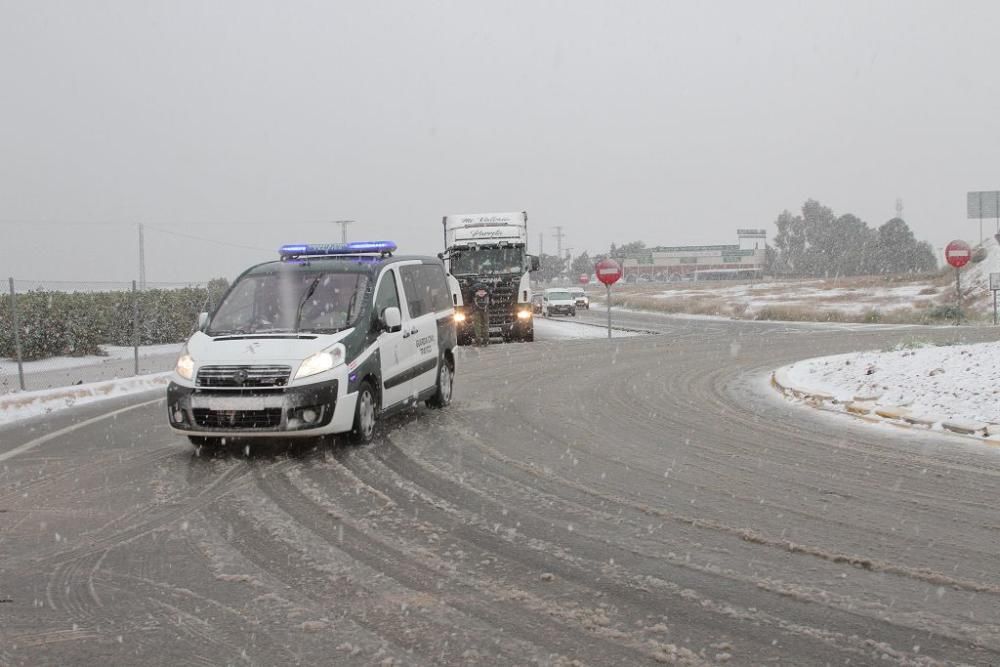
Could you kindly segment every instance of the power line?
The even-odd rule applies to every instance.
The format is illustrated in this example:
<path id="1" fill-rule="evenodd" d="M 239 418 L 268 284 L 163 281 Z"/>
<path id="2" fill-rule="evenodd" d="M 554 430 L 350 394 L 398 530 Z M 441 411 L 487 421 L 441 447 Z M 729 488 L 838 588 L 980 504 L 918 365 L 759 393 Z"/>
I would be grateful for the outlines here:
<path id="1" fill-rule="evenodd" d="M 184 233 L 166 230 L 151 226 L 147 226 L 148 229 L 164 234 L 201 241 L 238 248 L 258 251 L 273 252 L 273 248 L 268 249 L 260 247 L 238 244 Z"/>

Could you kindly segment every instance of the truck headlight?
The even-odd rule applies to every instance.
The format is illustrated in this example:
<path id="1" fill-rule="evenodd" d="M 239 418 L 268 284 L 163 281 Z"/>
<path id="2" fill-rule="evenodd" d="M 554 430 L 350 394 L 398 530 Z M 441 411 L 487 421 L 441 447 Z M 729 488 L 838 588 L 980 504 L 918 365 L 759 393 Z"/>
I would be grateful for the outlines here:
<path id="1" fill-rule="evenodd" d="M 184 349 L 178 359 L 175 366 L 175 372 L 181 377 L 189 381 L 193 380 L 194 374 L 194 358 Z"/>
<path id="2" fill-rule="evenodd" d="M 527 320 L 531 318 L 532 314 L 531 310 L 518 310 L 517 317 L 522 320 Z"/>
<path id="3" fill-rule="evenodd" d="M 459 323 L 463 322 L 466 320 L 466 316 L 464 312 L 460 311 L 456 311 L 454 315 L 454 320 Z"/>
<path id="4" fill-rule="evenodd" d="M 321 351 L 307 357 L 298 368 L 294 379 L 298 379 L 314 375 L 331 369 L 343 363 L 346 355 L 346 351 L 343 345 L 338 343 L 328 350 Z"/>

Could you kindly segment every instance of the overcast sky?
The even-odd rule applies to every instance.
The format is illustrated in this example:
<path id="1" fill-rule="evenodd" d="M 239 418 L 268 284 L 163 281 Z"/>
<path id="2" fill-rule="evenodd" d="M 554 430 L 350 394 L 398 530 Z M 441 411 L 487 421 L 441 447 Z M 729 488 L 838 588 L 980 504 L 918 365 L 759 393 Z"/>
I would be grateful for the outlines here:
<path id="1" fill-rule="evenodd" d="M 916 235 L 939 247 L 954 237 L 978 242 L 979 224 L 965 219 L 965 191 L 1000 189 L 1000 1 L 636 2 L 568 0 L 564 2 L 352 2 L 0 0 L 0 274 L 23 279 L 128 281 L 138 276 L 136 223 L 145 223 L 148 281 L 202 281 L 214 276 L 232 277 L 251 263 L 273 258 L 280 243 L 340 240 L 336 219 L 354 219 L 350 239 L 395 239 L 406 252 L 435 253 L 442 249 L 442 214 L 527 209 L 532 250 L 555 251 L 554 226 L 563 226 L 566 247 L 598 253 L 614 243 L 642 240 L 651 245 L 734 243 L 737 227 L 765 227 L 773 236 L 775 216 L 811 197 L 877 225 L 894 216 L 897 196 Z"/>

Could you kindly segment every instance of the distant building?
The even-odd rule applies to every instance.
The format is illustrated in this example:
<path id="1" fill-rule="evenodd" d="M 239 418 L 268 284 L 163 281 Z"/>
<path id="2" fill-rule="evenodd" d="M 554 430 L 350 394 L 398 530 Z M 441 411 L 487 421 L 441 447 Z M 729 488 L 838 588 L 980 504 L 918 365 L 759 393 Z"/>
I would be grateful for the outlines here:
<path id="1" fill-rule="evenodd" d="M 737 229 L 738 244 L 728 245 L 682 246 L 648 248 L 638 253 L 632 253 L 622 259 L 624 281 L 628 282 L 643 281 L 711 280 L 728 279 L 757 279 L 762 277 L 766 259 L 766 229 Z"/>

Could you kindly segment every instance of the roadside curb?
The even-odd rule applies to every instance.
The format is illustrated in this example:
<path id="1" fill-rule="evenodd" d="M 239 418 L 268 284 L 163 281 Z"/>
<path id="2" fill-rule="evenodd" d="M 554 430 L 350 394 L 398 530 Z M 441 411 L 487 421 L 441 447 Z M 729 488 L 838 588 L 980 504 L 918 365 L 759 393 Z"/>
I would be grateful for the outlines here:
<path id="1" fill-rule="evenodd" d="M 841 400 L 826 392 L 818 391 L 794 384 L 788 378 L 785 366 L 771 372 L 771 384 L 782 396 L 799 399 L 811 407 L 849 416 L 870 423 L 884 423 L 900 427 L 928 431 L 934 430 L 938 427 L 950 433 L 990 445 L 1000 446 L 1000 424 L 943 418 L 934 415 L 915 413 L 906 405 L 879 404 L 874 396 L 856 396 L 849 400 Z"/>

